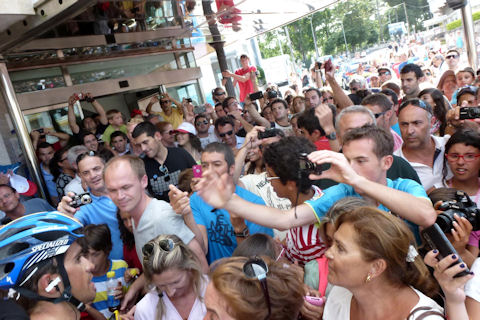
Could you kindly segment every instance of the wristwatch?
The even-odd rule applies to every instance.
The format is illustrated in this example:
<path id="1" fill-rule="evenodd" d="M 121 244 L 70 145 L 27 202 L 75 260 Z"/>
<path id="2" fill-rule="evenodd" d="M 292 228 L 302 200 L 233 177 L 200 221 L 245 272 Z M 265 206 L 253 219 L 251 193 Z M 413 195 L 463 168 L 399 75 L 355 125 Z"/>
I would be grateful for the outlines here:
<path id="1" fill-rule="evenodd" d="M 247 226 L 242 230 L 244 231 L 238 232 L 240 233 L 234 232 L 234 234 L 237 238 L 238 237 L 245 238 L 249 236 L 249 230 Z"/>
<path id="2" fill-rule="evenodd" d="M 326 138 L 329 140 L 335 140 L 337 139 L 336 132 L 334 131 L 330 133 L 331 134 L 326 135 Z"/>

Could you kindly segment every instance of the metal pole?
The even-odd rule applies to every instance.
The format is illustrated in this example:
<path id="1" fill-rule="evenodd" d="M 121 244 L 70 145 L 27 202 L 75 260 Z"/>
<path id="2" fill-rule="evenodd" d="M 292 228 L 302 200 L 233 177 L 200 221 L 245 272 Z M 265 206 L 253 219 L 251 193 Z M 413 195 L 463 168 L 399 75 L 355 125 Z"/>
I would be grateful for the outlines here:
<path id="1" fill-rule="evenodd" d="M 289 34 L 288 27 L 286 26 L 284 26 L 285 33 L 287 37 L 288 43 L 289 46 L 291 59 L 292 63 L 295 63 L 294 53 L 293 52 L 293 48 Z"/>
<path id="2" fill-rule="evenodd" d="M 463 24 L 465 38 L 466 48 L 469 64 L 474 70 L 477 70 L 477 65 L 478 61 L 474 35 L 474 31 L 472 15 L 470 1 L 467 1 L 467 4 L 461 9 Z"/>
<path id="3" fill-rule="evenodd" d="M 14 91 L 8 72 L 6 65 L 2 58 L 0 61 L 0 87 L 14 126 L 17 135 L 20 141 L 20 146 L 27 160 L 27 166 L 34 180 L 37 185 L 40 196 L 46 200 L 48 200 L 47 193 L 44 188 L 46 185 L 39 165 L 36 156 L 25 121 Z"/>
<path id="4" fill-rule="evenodd" d="M 406 22 L 407 28 L 407 35 L 410 36 L 410 29 L 408 20 L 408 16 L 406 7 L 406 3 L 405 2 L 401 3 L 403 4 L 405 15 Z"/>
<path id="5" fill-rule="evenodd" d="M 312 21 L 313 19 L 313 13 L 310 17 L 310 21 L 311 27 L 313 38 L 315 50 L 316 61 L 318 61 L 319 57 L 317 45 L 316 36 L 314 30 Z"/>
<path id="6" fill-rule="evenodd" d="M 344 28 L 343 21 L 340 20 L 341 26 L 342 24 L 342 29 L 345 45 L 346 53 L 348 59 L 349 56 L 348 46 L 345 33 Z"/>
<path id="7" fill-rule="evenodd" d="M 379 41 L 383 42 L 383 38 L 382 25 L 381 16 L 379 10 L 379 2 L 380 1 L 376 0 L 376 12 L 379 25 Z"/>

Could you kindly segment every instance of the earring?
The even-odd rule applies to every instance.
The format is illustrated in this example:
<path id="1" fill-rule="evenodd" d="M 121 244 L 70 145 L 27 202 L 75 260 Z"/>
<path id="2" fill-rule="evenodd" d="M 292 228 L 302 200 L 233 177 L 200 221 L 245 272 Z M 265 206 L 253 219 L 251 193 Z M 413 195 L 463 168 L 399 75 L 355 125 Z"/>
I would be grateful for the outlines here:
<path id="1" fill-rule="evenodd" d="M 371 282 L 370 281 L 372 278 L 370 274 L 368 274 L 366 278 L 365 283 Z"/>

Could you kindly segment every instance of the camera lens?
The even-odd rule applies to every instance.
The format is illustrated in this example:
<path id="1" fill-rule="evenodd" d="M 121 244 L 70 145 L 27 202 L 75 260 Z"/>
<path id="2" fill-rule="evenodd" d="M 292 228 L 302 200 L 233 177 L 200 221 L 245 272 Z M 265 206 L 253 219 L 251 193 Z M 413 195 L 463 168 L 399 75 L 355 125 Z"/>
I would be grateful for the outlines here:
<path id="1" fill-rule="evenodd" d="M 445 233 L 451 233 L 452 225 L 453 221 L 454 221 L 448 212 L 447 210 L 446 212 L 442 212 L 442 213 L 438 215 L 436 222 L 439 226 L 441 230 Z"/>

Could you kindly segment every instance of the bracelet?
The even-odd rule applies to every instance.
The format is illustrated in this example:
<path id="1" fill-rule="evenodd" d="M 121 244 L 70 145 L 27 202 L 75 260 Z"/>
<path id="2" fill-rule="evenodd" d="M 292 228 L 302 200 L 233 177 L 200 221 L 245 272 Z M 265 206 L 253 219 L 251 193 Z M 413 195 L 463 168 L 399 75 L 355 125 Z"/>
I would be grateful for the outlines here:
<path id="1" fill-rule="evenodd" d="M 237 238 L 238 237 L 245 238 L 249 236 L 249 230 L 247 226 L 242 230 L 244 231 L 238 232 L 240 233 L 234 232 L 234 234 Z"/>

